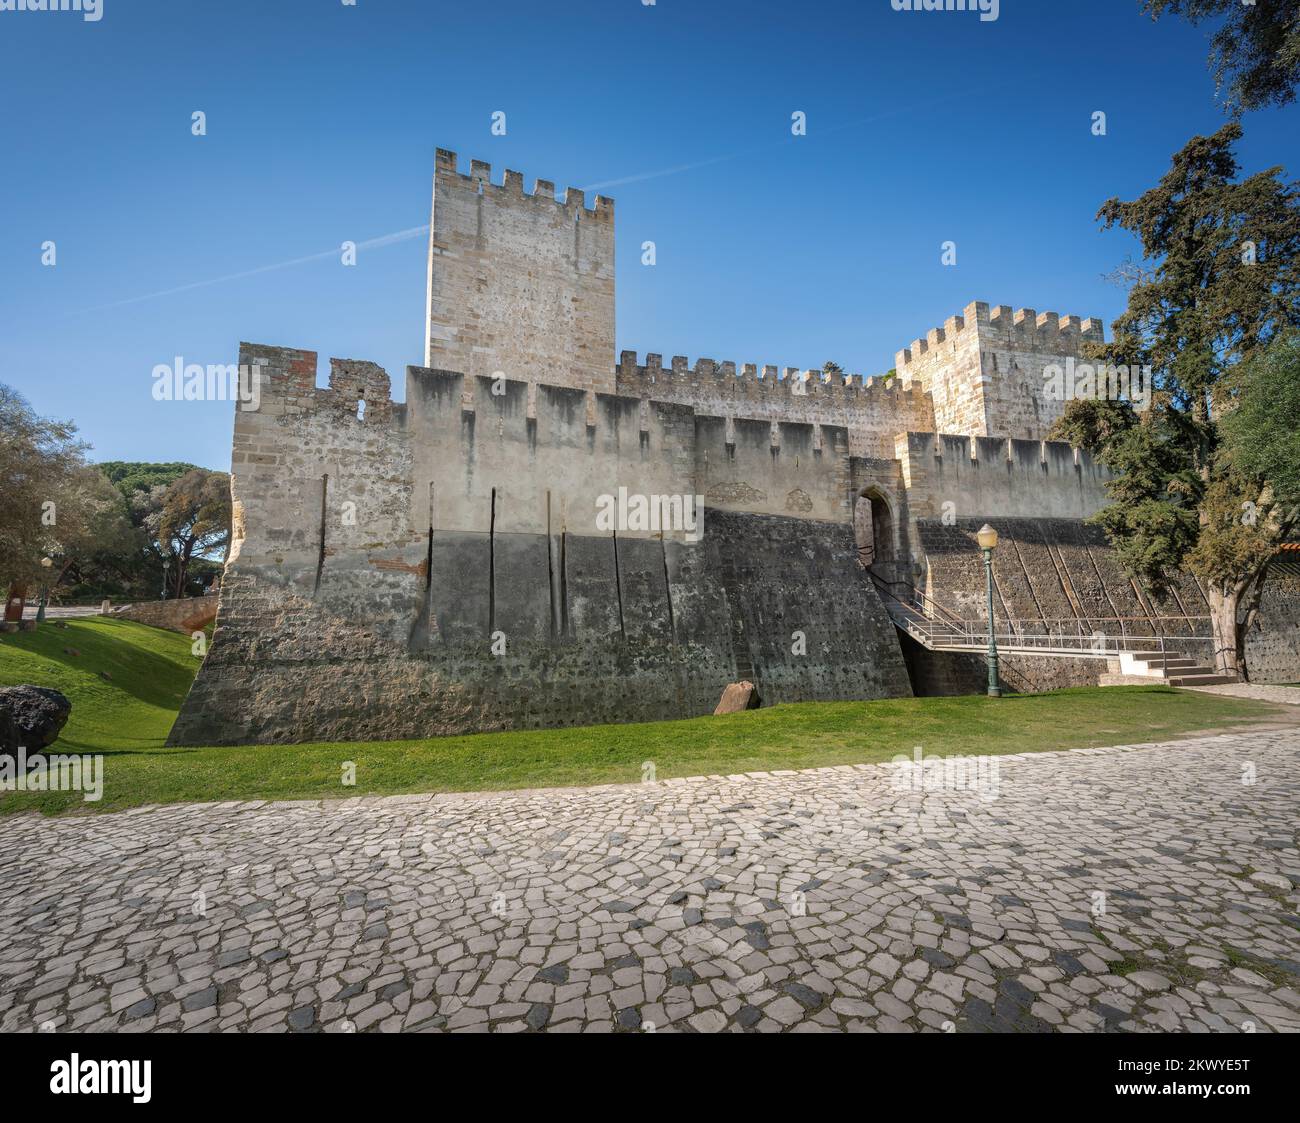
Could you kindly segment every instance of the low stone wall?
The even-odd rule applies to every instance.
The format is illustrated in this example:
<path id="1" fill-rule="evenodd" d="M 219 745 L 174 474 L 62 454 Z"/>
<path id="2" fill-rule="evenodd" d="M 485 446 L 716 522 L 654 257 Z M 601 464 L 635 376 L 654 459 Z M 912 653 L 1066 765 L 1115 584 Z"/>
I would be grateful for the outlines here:
<path id="1" fill-rule="evenodd" d="M 188 634 L 204 628 L 214 620 L 217 614 L 218 600 L 216 596 L 172 599 L 151 602 L 144 602 L 123 606 L 112 611 L 113 618 L 129 620 L 151 626 Z"/>

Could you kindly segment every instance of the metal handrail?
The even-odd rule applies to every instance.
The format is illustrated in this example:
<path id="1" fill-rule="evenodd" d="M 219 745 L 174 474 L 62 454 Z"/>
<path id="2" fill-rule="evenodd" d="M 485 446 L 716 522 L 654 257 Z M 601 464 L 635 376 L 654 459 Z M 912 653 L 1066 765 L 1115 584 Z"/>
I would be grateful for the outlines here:
<path id="1" fill-rule="evenodd" d="M 1052 648 L 1100 657 L 1157 646 L 1163 668 L 1167 673 L 1168 645 L 1197 645 L 1213 638 L 1208 635 L 1177 636 L 1160 633 L 1156 626 L 1162 623 L 1209 623 L 1208 616 L 1100 616 L 1096 617 L 1045 618 L 1028 621 L 1009 620 L 1012 631 L 994 633 L 997 646 L 1011 650 L 1019 648 L 1034 650 Z M 983 650 L 989 639 L 987 621 L 959 617 L 905 581 L 886 581 L 868 569 L 874 583 L 890 602 L 903 608 L 910 614 L 894 622 L 930 646 Z M 1153 635 L 1136 635 L 1125 632 L 1123 624 L 1141 623 L 1153 628 Z M 1119 635 L 1096 630 L 1095 624 L 1121 624 Z M 911 596 L 907 601 L 893 590 L 896 585 L 909 591 Z M 1041 633 L 1015 629 L 1019 627 L 1048 628 Z M 1052 625 L 1068 626 L 1069 631 L 1051 632 Z M 1067 639 L 1078 641 L 1067 645 L 1061 642 Z"/>
<path id="2" fill-rule="evenodd" d="M 1023 621 L 1037 625 L 1050 626 L 1054 624 L 1073 625 L 1089 625 L 1095 623 L 1140 623 L 1153 624 L 1167 622 L 1209 623 L 1212 618 L 1208 616 L 1145 616 L 1034 617 L 1031 621 Z M 977 624 L 986 628 L 986 621 L 968 618 L 960 618 L 953 616 L 951 621 L 965 625 Z M 1014 619 L 1010 623 L 1022 622 Z"/>
<path id="3" fill-rule="evenodd" d="M 1068 637 L 1057 635 L 1029 635 L 1021 633 L 994 633 L 998 648 L 1051 648 L 1098 655 L 1129 653 L 1151 647 L 1159 647 L 1151 654 L 1160 656 L 1162 663 L 1167 663 L 1170 646 L 1187 645 L 1191 647 L 1207 644 L 1211 637 L 1141 637 L 1110 635 L 1088 637 L 1087 642 L 1067 643 Z M 983 651 L 987 646 L 988 632 L 947 633 L 905 626 L 907 631 L 925 636 L 941 647 L 959 647 Z"/>
<path id="4" fill-rule="evenodd" d="M 868 574 L 878 587 L 898 603 L 910 608 L 914 606 L 924 615 L 931 616 L 927 609 L 932 609 L 938 617 L 945 618 L 951 623 L 964 627 L 965 621 L 906 581 L 896 581 L 888 582 L 868 569 Z M 911 593 L 911 603 L 906 602 L 893 591 L 894 585 L 901 585 Z"/>

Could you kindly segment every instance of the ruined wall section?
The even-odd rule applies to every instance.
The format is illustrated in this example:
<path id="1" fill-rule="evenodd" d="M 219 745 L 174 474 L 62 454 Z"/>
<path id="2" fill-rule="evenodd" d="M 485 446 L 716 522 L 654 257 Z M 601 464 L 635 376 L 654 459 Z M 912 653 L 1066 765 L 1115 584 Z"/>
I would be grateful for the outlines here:
<path id="1" fill-rule="evenodd" d="M 639 399 L 675 402 L 690 406 L 699 413 L 733 420 L 752 419 L 838 426 L 848 431 L 850 453 L 854 456 L 892 458 L 896 434 L 910 430 L 933 431 L 936 422 L 930 395 L 917 383 L 908 384 L 899 378 L 883 379 L 785 368 L 783 374 L 774 366 L 738 365 L 701 358 L 692 368 L 685 357 L 673 357 L 666 367 L 660 355 L 648 354 L 642 365 L 634 352 L 624 351 L 621 355 L 616 381 L 618 393 Z"/>
<path id="2" fill-rule="evenodd" d="M 1046 391 L 1042 374 L 1047 365 L 1063 364 L 1068 357 L 1080 358 L 1085 344 L 1104 342 L 1104 324 L 1097 318 L 1061 317 L 1056 313 L 975 303 L 896 354 L 897 376 L 917 382 L 934 397 L 935 431 L 962 435 L 1042 440 L 1063 411 L 1065 402 L 1053 399 Z"/>
<path id="3" fill-rule="evenodd" d="M 563 203 L 556 200 L 554 183 L 537 179 L 531 194 L 524 194 L 522 173 L 506 170 L 502 184 L 491 183 L 491 165 L 473 160 L 469 176 L 458 172 L 456 153 L 439 148 L 436 157 L 429 260 L 426 365 L 476 376 L 502 372 L 512 379 L 609 392 L 614 390 L 614 201 L 597 194 L 593 209 L 587 209 L 584 192 L 568 187 Z"/>

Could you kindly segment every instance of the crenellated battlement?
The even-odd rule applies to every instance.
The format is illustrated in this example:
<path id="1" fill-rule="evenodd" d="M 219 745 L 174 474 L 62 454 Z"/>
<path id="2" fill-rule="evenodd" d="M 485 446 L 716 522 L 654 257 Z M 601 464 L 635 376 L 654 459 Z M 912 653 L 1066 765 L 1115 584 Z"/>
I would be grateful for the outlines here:
<path id="1" fill-rule="evenodd" d="M 974 337 L 976 344 L 999 345 L 1015 350 L 1052 353 L 1075 354 L 1082 343 L 1104 343 L 1104 322 L 1095 316 L 1084 319 L 1073 315 L 1061 316 L 1056 312 L 1038 312 L 1031 308 L 1014 309 L 1007 305 L 991 306 L 984 302 L 973 302 L 966 306 L 962 315 L 955 315 L 896 353 L 896 368 L 901 372 L 907 367 L 925 360 L 944 343 L 964 344 L 968 338 Z"/>
<path id="2" fill-rule="evenodd" d="M 685 356 L 673 356 L 665 366 L 662 354 L 648 353 L 641 364 L 635 351 L 622 351 L 616 373 L 618 390 L 622 393 L 650 399 L 665 393 L 676 399 L 683 390 L 696 390 L 706 395 L 715 394 L 725 397 L 762 399 L 800 398 L 868 407 L 874 402 L 902 397 L 924 398 L 926 393 L 920 384 L 906 380 L 848 373 L 833 373 L 772 365 L 743 364 L 700 357 L 693 367 Z"/>
<path id="3" fill-rule="evenodd" d="M 558 201 L 552 181 L 538 179 L 531 194 L 525 194 L 522 173 L 508 169 L 499 185 L 492 182 L 492 165 L 480 160 L 471 161 L 468 175 L 459 170 L 456 152 L 439 148 L 436 153 L 431 227 L 425 365 L 475 375 L 502 372 L 533 382 L 548 378 L 584 389 L 611 391 L 615 358 L 614 323 L 615 230 L 613 200 L 598 194 L 589 210 L 585 191 L 570 187 Z"/>
<path id="4" fill-rule="evenodd" d="M 525 193 L 523 172 L 507 169 L 500 184 L 492 183 L 492 164 L 475 159 L 471 160 L 470 171 L 467 175 L 458 171 L 458 157 L 456 152 L 440 148 L 436 150 L 435 178 L 459 183 L 477 192 L 496 194 L 539 206 L 552 206 L 593 221 L 614 223 L 614 199 L 601 195 L 595 195 L 593 208 L 587 208 L 585 190 L 567 186 L 563 199 L 557 199 L 555 182 L 536 178 L 532 193 Z"/>

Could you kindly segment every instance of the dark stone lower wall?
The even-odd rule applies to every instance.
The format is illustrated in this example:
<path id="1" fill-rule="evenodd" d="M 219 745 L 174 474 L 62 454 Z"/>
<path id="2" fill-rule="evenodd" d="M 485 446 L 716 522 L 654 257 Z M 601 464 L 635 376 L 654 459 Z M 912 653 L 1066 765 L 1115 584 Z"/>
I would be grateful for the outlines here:
<path id="1" fill-rule="evenodd" d="M 919 697 L 953 696 L 986 693 L 988 684 L 988 662 L 984 655 L 928 650 L 908 636 L 901 636 L 902 648 L 914 694 Z M 1108 661 L 1103 659 L 999 654 L 999 682 L 1005 692 L 1036 693 L 1076 686 L 1097 686 L 1109 669 Z"/>
<path id="2" fill-rule="evenodd" d="M 493 730 L 668 719 L 710 713 L 728 683 L 745 676 L 755 680 L 764 703 L 908 696 L 910 689 L 895 629 L 857 560 L 851 527 L 801 519 L 707 511 L 702 542 L 693 545 L 642 539 L 533 535 L 433 534 L 429 580 L 409 566 L 377 572 L 364 556 L 330 556 L 318 580 L 310 557 L 259 562 L 240 557 L 227 569 L 214 641 L 169 739 L 179 745 L 399 739 Z"/>
<path id="3" fill-rule="evenodd" d="M 1126 576 L 1100 528 L 1078 519 L 989 518 L 1000 534 L 993 560 L 994 614 L 1002 631 L 1014 625 L 1039 634 L 1077 633 L 1087 636 L 1095 631 L 1145 637 L 1209 635 L 1208 606 L 1200 587 L 1188 575 L 1179 575 L 1164 598 L 1155 599 Z M 928 595 L 963 618 L 983 621 L 987 613 L 985 568 L 974 536 L 985 519 L 973 517 L 947 524 L 939 520 L 918 520 L 917 532 L 928 568 Z"/>
<path id="4" fill-rule="evenodd" d="M 1245 649 L 1248 672 L 1251 681 L 1266 684 L 1283 684 L 1300 683 L 1300 563 L 1272 563 L 1267 574 L 1263 588 L 1257 622 L 1247 632 Z"/>
<path id="5" fill-rule="evenodd" d="M 994 613 L 1001 630 L 1016 626 L 1043 634 L 1069 633 L 1073 620 L 1076 634 L 1086 636 L 1096 631 L 1152 638 L 1153 649 L 1163 636 L 1172 650 L 1210 663 L 1208 604 L 1197 582 L 1189 574 L 1180 574 L 1161 598 L 1151 596 L 1126 575 L 1101 529 L 1075 519 L 992 518 L 1001 539 L 994 553 Z M 1300 563 L 1278 561 L 1269 566 L 1257 620 L 1246 635 L 1246 661 L 1250 680 L 1262 683 L 1300 683 Z M 984 565 L 974 537 L 982 519 L 964 519 L 949 525 L 937 520 L 918 520 L 917 529 L 928 567 L 928 593 L 935 601 L 965 618 L 982 621 L 987 611 Z M 1050 670 L 1061 661 L 1025 657 L 1043 665 L 1043 670 L 1023 669 L 1025 681 L 1057 681 L 1063 672 Z M 968 684 L 978 676 L 970 670 L 959 672 L 954 665 L 933 673 L 938 686 L 958 680 Z M 1079 660 L 1078 677 L 1086 677 L 1090 660 Z M 1014 674 L 1015 663 L 1007 662 L 1007 674 Z M 968 692 L 944 688 L 934 693 Z"/>

